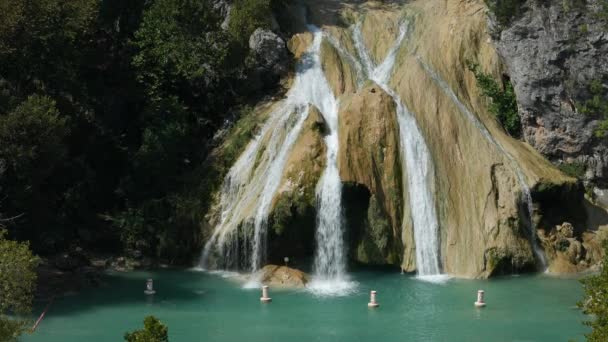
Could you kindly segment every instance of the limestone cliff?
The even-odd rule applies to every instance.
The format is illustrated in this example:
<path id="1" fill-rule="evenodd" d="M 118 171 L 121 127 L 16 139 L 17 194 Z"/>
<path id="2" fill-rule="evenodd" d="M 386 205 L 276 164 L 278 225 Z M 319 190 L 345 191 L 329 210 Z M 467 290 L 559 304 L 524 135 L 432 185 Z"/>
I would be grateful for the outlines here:
<path id="1" fill-rule="evenodd" d="M 405 151 L 400 140 L 400 132 L 394 99 L 398 97 L 413 117 L 429 150 L 433 164 L 430 184 L 439 224 L 441 267 L 444 272 L 457 277 L 482 278 L 500 274 L 538 269 L 546 256 L 550 270 L 558 272 L 583 270 L 599 260 L 598 242 L 606 234 L 585 232 L 600 225 L 589 217 L 590 208 L 583 198 L 583 187 L 544 158 L 534 147 L 548 155 L 531 140 L 527 125 L 526 142 L 510 137 L 488 110 L 489 102 L 480 92 L 474 74 L 466 67 L 469 61 L 477 63 L 484 72 L 498 79 L 511 72 L 512 64 L 503 64 L 502 46 L 497 47 L 488 27 L 487 10 L 482 0 L 420 0 L 408 2 L 379 2 L 306 0 L 308 21 L 318 26 L 324 34 L 320 49 L 321 68 L 339 104 L 339 173 L 344 186 L 343 197 L 346 235 L 349 241 L 351 260 L 367 264 L 386 264 L 416 272 L 416 249 L 410 199 L 408 193 L 408 175 L 400 158 Z M 309 257 L 313 255 L 316 208 L 315 188 L 324 168 L 326 150 L 323 139 L 327 128 L 321 113 L 311 106 L 302 129 L 288 155 L 278 189 L 273 197 L 268 217 L 268 261 L 280 263 L 283 256 Z M 405 25 L 406 36 L 396 49 L 396 60 L 386 89 L 369 80 L 372 76 L 367 64 L 379 65 L 386 59 Z M 300 26 L 286 44 L 296 59 L 307 58 L 305 52 L 312 43 L 312 36 Z M 369 53 L 370 62 L 365 64 L 353 38 L 355 28 L 361 32 L 361 43 Z M 261 164 L 266 163 L 264 148 L 269 138 L 261 135 L 258 139 Z M 572 222 L 573 234 L 565 236 L 555 228 L 565 222 Z M 248 183 L 264 178 L 256 171 L 249 178 Z M 524 89 L 514 75 L 513 80 L 519 95 Z M 237 212 L 242 217 L 245 222 L 248 216 Z"/>
<path id="2" fill-rule="evenodd" d="M 402 188 L 401 168 L 399 156 L 399 134 L 394 102 L 377 84 L 371 83 L 342 101 L 340 115 L 340 148 L 339 162 L 341 180 L 351 186 L 364 186 L 369 192 L 367 216 L 363 222 L 354 222 L 348 225 L 352 228 L 360 223 L 356 244 L 354 254 L 356 260 L 367 263 L 398 263 L 399 252 L 402 248 L 400 223 L 402 219 L 402 210 L 403 206 L 401 198 Z M 353 199 L 347 197 L 347 201 Z"/>
<path id="3" fill-rule="evenodd" d="M 502 26 L 492 15 L 490 22 L 497 50 L 505 64 L 506 70 L 513 83 L 517 96 L 525 140 L 544 155 L 556 163 L 577 164 L 582 166 L 580 176 L 604 188 L 607 184 L 608 168 L 608 139 L 595 137 L 593 132 L 601 118 L 600 113 L 583 113 L 584 104 L 595 95 L 591 93 L 590 85 L 595 81 L 600 83 L 600 97 L 606 100 L 608 68 L 608 40 L 606 19 L 601 17 L 602 2 L 597 0 L 579 1 L 530 1 L 525 2 L 518 15 Z"/>

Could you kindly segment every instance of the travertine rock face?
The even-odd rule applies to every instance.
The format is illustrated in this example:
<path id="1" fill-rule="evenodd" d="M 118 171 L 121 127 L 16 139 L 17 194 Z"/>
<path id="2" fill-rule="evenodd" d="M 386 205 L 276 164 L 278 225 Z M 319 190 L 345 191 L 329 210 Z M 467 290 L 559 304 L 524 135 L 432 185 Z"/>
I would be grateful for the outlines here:
<path id="1" fill-rule="evenodd" d="M 591 267 L 596 270 L 603 257 L 603 253 L 602 242 L 608 238 L 608 226 L 603 226 L 594 232 L 585 232 L 576 235 L 573 225 L 565 221 L 563 224 L 555 226 L 548 234 L 541 234 L 541 239 L 549 261 L 548 271 L 559 274 L 580 272 L 586 270 Z"/>
<path id="2" fill-rule="evenodd" d="M 328 81 L 336 97 L 346 93 L 352 93 L 356 91 L 357 83 L 357 76 L 353 66 L 343 59 L 335 48 L 328 42 L 324 41 L 321 46 L 321 53 L 322 67 L 326 75 Z"/>
<path id="3" fill-rule="evenodd" d="M 399 129 L 393 99 L 376 84 L 371 82 L 356 93 L 344 99 L 341 106 L 339 135 L 341 148 L 339 153 L 340 176 L 343 182 L 364 185 L 371 193 L 366 224 L 363 228 L 362 238 L 356 246 L 355 255 L 359 261 L 374 263 L 398 263 L 399 258 L 396 251 L 401 249 L 400 236 L 403 204 L 401 200 L 402 186 L 399 144 Z"/>
<path id="4" fill-rule="evenodd" d="M 507 136 L 487 111 L 487 102 L 479 94 L 474 77 L 466 68 L 467 60 L 477 61 L 488 73 L 500 75 L 500 63 L 486 31 L 486 21 L 483 4 L 475 1 L 415 1 L 407 12 L 411 26 L 409 36 L 398 56 L 397 68 L 394 73 L 392 84 L 416 119 L 433 157 L 436 175 L 435 194 L 440 224 L 442 261 L 444 272 L 463 277 L 485 277 L 497 274 L 534 269 L 535 259 L 532 251 L 526 210 L 522 200 L 522 184 L 517 174 L 520 169 L 526 183 L 531 187 L 542 179 L 552 184 L 574 181 L 564 176 L 528 146 Z M 436 74 L 435 79 L 429 69 Z"/>
<path id="5" fill-rule="evenodd" d="M 262 284 L 277 288 L 304 288 L 309 281 L 309 276 L 305 273 L 299 270 L 287 267 L 288 266 L 266 265 L 257 273 Z"/>
<path id="6" fill-rule="evenodd" d="M 535 270 L 540 265 L 532 246 L 539 244 L 547 257 L 551 269 L 561 273 L 584 269 L 600 260 L 601 250 L 598 246 L 604 231 L 586 232 L 584 210 L 561 211 L 571 198 L 582 201 L 582 190 L 573 178 L 565 176 L 530 145 L 509 137 L 488 111 L 488 102 L 480 93 L 474 76 L 467 68 L 467 61 L 477 62 L 484 71 L 499 79 L 505 71 L 488 32 L 486 10 L 483 0 L 417 0 L 404 4 L 393 2 L 333 1 L 305 0 L 309 7 L 308 19 L 324 30 L 325 38 L 321 47 L 321 61 L 324 73 L 339 103 L 339 148 L 338 165 L 344 188 L 345 229 L 351 246 L 350 255 L 355 261 L 367 264 L 389 264 L 410 271 L 416 271 L 414 232 L 407 189 L 408 179 L 401 161 L 400 131 L 393 98 L 375 83 L 368 81 L 353 42 L 352 25 L 360 25 L 363 41 L 374 63 L 383 61 L 404 23 L 408 25 L 408 34 L 397 52 L 396 61 L 389 84 L 415 119 L 432 157 L 433 171 L 431 188 L 434 196 L 439 225 L 441 267 L 444 272 L 457 277 L 482 278 L 505 273 Z M 322 114 L 312 107 L 303 128 L 288 158 L 268 221 L 269 232 L 268 257 L 270 262 L 280 263 L 283 257 L 301 258 L 313 256 L 316 209 L 315 189 L 325 165 L 326 153 L 323 137 L 327 129 Z M 313 36 L 299 29 L 289 40 L 288 46 L 295 58 L 303 58 Z M 533 225 L 523 195 L 526 188 L 532 189 Z M 558 211 L 561 228 L 555 233 L 550 232 L 557 224 L 551 216 Z M 553 125 L 554 134 L 571 134 L 565 127 Z M 572 222 L 574 229 L 561 225 L 564 221 Z M 537 147 L 526 130 L 526 139 Z"/>
<path id="7" fill-rule="evenodd" d="M 324 169 L 326 148 L 323 137 L 327 129 L 325 121 L 317 108 L 310 106 L 308 116 L 285 165 L 280 186 L 273 200 L 273 209 L 269 217 L 269 229 L 270 233 L 268 253 L 270 262 L 281 262 L 286 255 L 291 258 L 307 256 L 313 253 L 316 216 L 316 205 L 315 188 Z"/>
<path id="8" fill-rule="evenodd" d="M 606 23 L 595 15 L 600 1 L 590 0 L 581 6 L 567 6 L 560 1 L 528 1 L 524 13 L 505 28 L 494 27 L 495 44 L 513 84 L 517 95 L 525 138 L 531 145 L 554 162 L 579 162 L 586 166 L 585 178 L 605 186 L 608 179 L 608 140 L 595 138 L 592 133 L 598 122 L 597 117 L 580 113 L 581 105 L 590 98 L 589 87 L 592 80 L 601 80 L 605 91 L 608 87 L 606 77 L 608 73 L 608 35 L 605 28 Z"/>

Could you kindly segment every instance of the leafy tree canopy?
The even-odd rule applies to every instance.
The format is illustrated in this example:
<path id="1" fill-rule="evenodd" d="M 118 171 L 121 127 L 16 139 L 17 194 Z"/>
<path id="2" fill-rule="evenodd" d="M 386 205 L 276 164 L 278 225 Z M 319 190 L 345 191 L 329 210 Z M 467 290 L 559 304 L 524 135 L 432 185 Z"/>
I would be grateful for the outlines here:
<path id="1" fill-rule="evenodd" d="M 33 256 L 29 248 L 29 244 L 6 239 L 6 230 L 0 229 L 0 341 L 16 341 L 17 337 L 23 333 L 29 327 L 30 321 L 21 317 L 28 315 L 31 311 L 33 298 L 36 285 L 36 273 L 35 271 L 39 261 L 37 257 Z"/>

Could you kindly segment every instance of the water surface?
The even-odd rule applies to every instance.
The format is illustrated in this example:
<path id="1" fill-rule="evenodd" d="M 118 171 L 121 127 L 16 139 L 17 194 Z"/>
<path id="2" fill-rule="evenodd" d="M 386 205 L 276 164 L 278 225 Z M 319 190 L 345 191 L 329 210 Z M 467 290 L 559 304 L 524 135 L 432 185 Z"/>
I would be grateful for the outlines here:
<path id="1" fill-rule="evenodd" d="M 171 341 L 394 341 L 567 341 L 571 339 L 582 341 L 587 328 L 580 323 L 586 317 L 574 306 L 583 294 L 580 285 L 575 279 L 558 279 L 543 275 L 507 277 L 488 281 L 450 280 L 440 285 L 418 280 L 414 277 L 395 273 L 362 271 L 351 274 L 351 279 L 359 283 L 354 291 L 342 297 L 320 297 L 305 291 L 281 291 L 271 289 L 272 303 L 265 305 L 259 302 L 260 292 L 256 289 L 244 289 L 233 280 L 196 271 L 163 270 L 156 272 L 137 272 L 125 274 L 108 273 L 105 286 L 56 300 L 35 334 L 25 337 L 23 341 L 68 342 L 121 341 L 124 332 L 140 327 L 145 315 L 155 315 L 168 325 Z M 480 310 L 473 307 L 477 289 L 485 289 L 488 306 Z M 144 295 L 145 280 L 148 276 L 154 278 L 157 294 L 151 298 Z M 367 309 L 370 289 L 378 290 L 379 309 Z"/>

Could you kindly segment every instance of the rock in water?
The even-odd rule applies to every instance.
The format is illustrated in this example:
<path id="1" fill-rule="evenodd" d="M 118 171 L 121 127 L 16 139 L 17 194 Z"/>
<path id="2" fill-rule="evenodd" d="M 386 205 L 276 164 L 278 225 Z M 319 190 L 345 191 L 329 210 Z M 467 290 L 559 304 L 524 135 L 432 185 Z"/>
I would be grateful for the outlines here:
<path id="1" fill-rule="evenodd" d="M 255 274 L 260 276 L 261 282 L 265 285 L 273 287 L 296 288 L 304 288 L 309 281 L 309 275 L 299 270 L 283 266 L 271 265 L 267 265 Z"/>
<path id="2" fill-rule="evenodd" d="M 256 71 L 264 83 L 276 82 L 288 69 L 289 59 L 286 44 L 284 40 L 272 31 L 259 28 L 254 31 L 249 40 L 249 46 L 257 64 Z"/>

